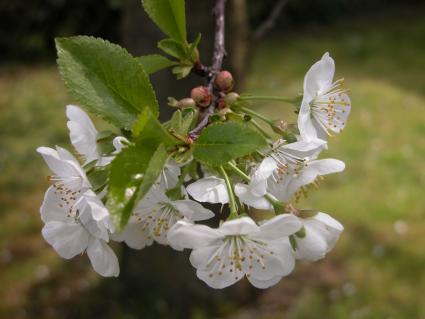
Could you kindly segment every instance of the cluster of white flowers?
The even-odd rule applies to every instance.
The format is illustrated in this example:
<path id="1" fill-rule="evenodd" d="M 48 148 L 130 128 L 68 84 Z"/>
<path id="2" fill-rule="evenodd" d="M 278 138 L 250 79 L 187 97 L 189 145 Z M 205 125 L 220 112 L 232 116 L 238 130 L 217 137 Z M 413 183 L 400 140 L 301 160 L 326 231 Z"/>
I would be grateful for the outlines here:
<path id="1" fill-rule="evenodd" d="M 229 185 L 229 176 L 205 167 L 200 168 L 204 171 L 204 178 L 193 180 L 187 176 L 182 176 L 182 166 L 189 163 L 177 164 L 171 157 L 156 182 L 135 207 L 127 225 L 121 230 L 117 230 L 105 205 L 108 184 L 94 186 L 89 177 L 92 171 L 109 165 L 116 155 L 132 142 L 121 136 L 116 136 L 110 141 L 114 148 L 106 153 L 99 148 L 99 134 L 87 114 L 76 106 L 69 105 L 66 110 L 71 141 L 81 161 L 63 148 L 39 147 L 38 151 L 43 157 L 53 174 L 50 178 L 53 184 L 47 191 L 41 209 L 41 217 L 45 225 L 42 231 L 45 240 L 64 258 L 71 258 L 86 251 L 94 270 L 103 276 L 117 276 L 119 272 L 118 258 L 108 244 L 109 240 L 123 242 L 133 249 L 141 249 L 155 242 L 178 250 L 191 249 L 190 262 L 197 270 L 197 276 L 212 288 L 224 288 L 246 277 L 257 288 L 268 288 L 293 271 L 297 259 L 313 261 L 323 258 L 334 246 L 344 227 L 329 215 L 321 212 L 309 212 L 296 209 L 290 204 L 291 200 L 321 176 L 342 171 L 345 167 L 344 162 L 334 159 L 318 159 L 319 153 L 327 148 L 327 135 L 339 133 L 343 128 L 350 110 L 350 100 L 340 81 L 333 82 L 335 68 L 333 59 L 326 53 L 321 60 L 314 64 L 305 76 L 303 98 L 299 112 L 297 141 L 291 143 L 279 138 L 258 156 L 241 163 L 229 162 L 234 174 L 234 184 Z M 214 216 L 213 212 L 203 207 L 200 203 L 236 204 L 240 209 L 239 214 L 231 214 L 216 229 L 196 222 L 207 220 Z M 251 217 L 247 208 L 275 211 L 276 217 L 258 222 Z M 180 190 L 180 196 L 169 196 L 169 190 Z"/>

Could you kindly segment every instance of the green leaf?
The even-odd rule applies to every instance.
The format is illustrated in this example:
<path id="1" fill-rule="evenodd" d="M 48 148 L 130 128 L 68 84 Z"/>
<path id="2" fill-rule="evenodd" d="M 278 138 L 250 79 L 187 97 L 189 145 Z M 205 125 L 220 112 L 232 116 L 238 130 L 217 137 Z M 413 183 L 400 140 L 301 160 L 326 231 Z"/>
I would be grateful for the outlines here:
<path id="1" fill-rule="evenodd" d="M 188 51 L 187 53 L 186 47 L 181 43 L 173 39 L 164 39 L 158 42 L 158 48 L 160 49 L 171 56 L 176 58 L 180 60 L 186 60 L 190 58 L 189 53 Z"/>
<path id="2" fill-rule="evenodd" d="M 187 109 L 183 110 L 178 110 L 173 113 L 172 118 L 168 122 L 163 124 L 168 128 L 166 129 L 172 130 L 179 135 L 183 136 L 187 135 L 188 132 L 192 124 L 194 117 L 194 113 L 196 112 L 192 109 Z"/>
<path id="3" fill-rule="evenodd" d="M 143 147 L 140 143 L 125 149 L 114 159 L 111 166 L 109 180 L 109 187 L 107 205 L 116 226 L 121 229 L 125 226 L 138 199 L 142 198 L 146 193 L 159 175 L 168 157 L 167 153 L 163 144 L 161 144 L 155 148 L 149 147 Z"/>
<path id="4" fill-rule="evenodd" d="M 158 26 L 163 32 L 172 38 L 180 42 L 185 43 L 186 41 L 186 27 L 185 4 L 185 0 L 141 0 L 145 10 L 149 16 Z"/>
<path id="5" fill-rule="evenodd" d="M 159 175 L 168 157 L 167 148 L 176 144 L 177 142 L 163 127 L 149 109 L 145 109 L 140 115 L 133 128 L 134 144 L 122 150 L 113 161 L 111 165 L 107 206 L 118 228 L 124 227 L 128 220 L 135 205 L 148 191 Z"/>
<path id="6" fill-rule="evenodd" d="M 196 141 L 194 144 L 194 148 L 193 155 L 197 160 L 212 166 L 217 166 L 222 165 L 233 159 L 247 155 L 267 145 L 266 141 L 262 135 L 243 124 L 235 122 L 227 122 L 213 124 L 207 127 Z"/>
<path id="7" fill-rule="evenodd" d="M 141 56 L 136 59 L 142 64 L 142 65 L 144 69 L 147 74 L 151 74 L 166 68 L 173 66 L 177 64 L 176 62 L 172 61 L 165 57 L 161 55 L 157 54 L 153 54 L 151 55 Z"/>
<path id="8" fill-rule="evenodd" d="M 56 44 L 58 55 L 58 62 L 61 75 L 67 87 L 74 98 L 91 112 L 100 116 L 119 127 L 130 128 L 136 119 L 138 114 L 146 108 L 150 109 L 153 114 L 158 114 L 158 104 L 152 87 L 148 77 L 141 64 L 124 49 L 117 45 L 98 38 L 83 36 L 66 38 L 56 38 Z"/>
<path id="9" fill-rule="evenodd" d="M 137 120 L 132 129 L 133 136 L 136 137 L 137 141 L 143 141 L 143 143 L 147 144 L 160 145 L 158 144 L 163 143 L 168 146 L 177 144 L 177 140 L 172 137 L 164 127 L 156 118 L 149 109 L 145 109 L 139 116 Z"/>

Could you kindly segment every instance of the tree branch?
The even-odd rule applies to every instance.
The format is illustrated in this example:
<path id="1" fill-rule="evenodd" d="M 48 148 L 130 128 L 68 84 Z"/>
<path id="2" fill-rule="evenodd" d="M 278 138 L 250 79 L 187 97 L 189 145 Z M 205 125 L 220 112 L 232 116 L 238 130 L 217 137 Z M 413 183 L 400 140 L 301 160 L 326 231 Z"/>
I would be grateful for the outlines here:
<path id="1" fill-rule="evenodd" d="M 254 31 L 253 35 L 254 39 L 258 39 L 264 36 L 265 33 L 269 30 L 274 27 L 275 23 L 283 9 L 288 2 L 288 0 L 277 0 L 274 7 L 273 8 L 270 12 L 270 14 L 264 22 Z"/>
<path id="2" fill-rule="evenodd" d="M 212 64 L 210 68 L 203 66 L 200 62 L 195 65 L 195 69 L 198 74 L 205 76 L 209 79 L 208 88 L 213 97 L 210 105 L 202 115 L 201 119 L 197 126 L 189 133 L 189 137 L 193 140 L 196 140 L 199 136 L 201 132 L 208 124 L 210 116 L 214 113 L 219 97 L 214 90 L 214 79 L 216 74 L 221 70 L 223 61 L 226 54 L 225 47 L 225 12 L 226 0 L 216 0 L 215 6 L 213 12 L 215 19 L 215 32 L 214 49 L 212 59 Z"/>

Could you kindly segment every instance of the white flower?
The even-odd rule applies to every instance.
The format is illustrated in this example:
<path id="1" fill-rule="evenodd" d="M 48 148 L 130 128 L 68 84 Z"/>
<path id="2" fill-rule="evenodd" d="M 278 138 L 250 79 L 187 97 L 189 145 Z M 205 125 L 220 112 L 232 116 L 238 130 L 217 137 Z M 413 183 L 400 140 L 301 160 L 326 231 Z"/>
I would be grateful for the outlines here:
<path id="1" fill-rule="evenodd" d="M 210 176 L 199 179 L 195 182 L 188 185 L 186 189 L 189 195 L 193 197 L 197 201 L 201 202 L 218 203 L 225 204 L 229 202 L 229 198 L 228 193 L 224 179 L 219 178 L 214 176 Z"/>
<path id="2" fill-rule="evenodd" d="M 298 218 L 303 224 L 305 232 L 305 237 L 300 237 L 296 235 L 294 237 L 296 241 L 296 258 L 309 261 L 315 261 L 324 258 L 326 254 L 334 247 L 338 239 L 344 228 L 339 222 L 327 214 L 320 212 L 313 217 L 307 218 Z"/>
<path id="3" fill-rule="evenodd" d="M 276 147 L 269 156 L 275 160 L 277 164 L 277 168 L 268 181 L 269 192 L 282 201 L 287 201 L 302 187 L 314 182 L 318 176 L 326 175 L 344 170 L 345 164 L 341 161 L 334 159 L 316 159 L 320 152 L 326 145 L 324 141 L 317 139 L 309 141 L 301 141 Z"/>
<path id="4" fill-rule="evenodd" d="M 267 288 L 277 283 L 282 277 L 287 275 L 293 270 L 295 263 L 294 253 L 289 243 L 288 236 L 299 230 L 302 223 L 295 217 L 291 215 L 279 215 L 258 226 L 250 217 L 246 217 L 224 222 L 217 230 L 203 225 L 196 225 L 182 221 L 178 222 L 170 231 L 167 239 L 175 245 L 193 250 L 190 256 L 190 262 L 197 270 L 197 276 L 211 287 L 217 289 L 224 288 L 233 284 L 241 279 L 246 275 L 247 279 L 255 286 L 259 288 Z"/>
<path id="5" fill-rule="evenodd" d="M 186 199 L 180 200 L 170 200 L 165 194 L 163 189 L 159 185 L 154 185 L 145 196 L 138 204 L 135 208 L 128 224 L 122 232 L 112 235 L 112 238 L 117 241 L 125 241 L 129 247 L 136 249 L 140 249 L 152 244 L 154 240 L 159 243 L 165 245 L 169 244 L 167 238 L 168 230 L 178 221 L 184 219 L 191 221 L 199 221 L 208 219 L 214 216 L 214 213 L 204 207 L 200 204 L 194 201 Z M 181 249 L 180 247 L 172 245 L 176 249 Z"/>
<path id="6" fill-rule="evenodd" d="M 91 189 L 84 172 L 74 157 L 64 149 L 59 148 L 55 150 L 41 146 L 37 151 L 42 154 L 46 162 L 55 175 L 52 179 L 55 183 L 47 190 L 43 203 L 40 209 L 41 217 L 45 224 L 42 230 L 43 237 L 57 252 L 61 257 L 69 259 L 86 251 L 94 270 L 103 276 L 118 276 L 119 268 L 117 257 L 112 250 L 106 243 L 109 239 L 108 231 L 111 225 L 108 212 L 102 203 Z"/>
<path id="7" fill-rule="evenodd" d="M 317 138 L 326 139 L 328 135 L 332 135 L 332 133 L 339 133 L 344 127 L 351 108 L 351 103 L 346 89 L 342 88 L 344 83 L 343 79 L 333 82 L 335 67 L 334 61 L 329 55 L 329 53 L 325 53 L 322 58 L 311 67 L 304 78 L 304 93 L 298 119 L 298 126 L 303 140 L 309 140 Z"/>
<path id="8" fill-rule="evenodd" d="M 273 208 L 269 201 L 264 197 L 267 193 L 267 180 L 273 173 L 277 168 L 276 161 L 271 158 L 265 158 L 259 166 L 255 169 L 253 171 L 251 175 L 251 181 L 247 184 L 237 183 L 235 186 L 235 193 L 241 201 L 249 206 L 259 209 L 269 210 Z"/>
<path id="9" fill-rule="evenodd" d="M 113 159 L 116 154 L 120 152 L 128 140 L 121 136 L 114 137 L 113 144 L 116 150 L 114 151 L 112 156 L 102 156 L 97 144 L 98 133 L 87 113 L 77 106 L 73 105 L 68 105 L 66 108 L 66 114 L 69 120 L 67 124 L 70 134 L 70 138 L 71 142 L 77 151 L 85 160 L 85 164 L 89 163 L 93 161 L 97 161 L 96 165 L 101 166 L 108 165 Z"/>

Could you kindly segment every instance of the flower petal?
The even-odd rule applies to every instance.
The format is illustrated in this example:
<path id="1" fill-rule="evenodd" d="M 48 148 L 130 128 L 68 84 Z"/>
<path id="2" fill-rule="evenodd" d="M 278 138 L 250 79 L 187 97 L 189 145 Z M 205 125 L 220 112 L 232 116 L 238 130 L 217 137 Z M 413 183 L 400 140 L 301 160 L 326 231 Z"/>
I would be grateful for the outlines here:
<path id="1" fill-rule="evenodd" d="M 219 203 L 224 204 L 228 203 L 229 199 L 228 194 L 225 183 L 223 179 L 212 176 L 210 177 L 202 178 L 191 184 L 186 187 L 187 191 L 195 200 L 200 202 Z"/>
<path id="2" fill-rule="evenodd" d="M 196 273 L 199 279 L 200 279 L 206 283 L 206 284 L 212 288 L 217 289 L 222 289 L 232 285 L 240 280 L 244 277 L 243 273 L 239 271 L 236 274 L 224 271 L 223 271 L 221 275 L 214 273 L 214 274 L 209 271 L 202 270 L 198 269 Z"/>
<path id="3" fill-rule="evenodd" d="M 87 253 L 93 268 L 96 272 L 105 277 L 117 277 L 119 274 L 119 266 L 118 259 L 113 250 L 107 245 L 105 241 L 91 237 L 87 250 Z"/>
<path id="4" fill-rule="evenodd" d="M 247 234 L 256 233 L 260 231 L 260 229 L 256 223 L 249 217 L 240 217 L 242 218 L 234 219 L 229 221 L 225 221 L 219 228 L 219 229 L 223 234 L 228 235 L 243 235 Z"/>
<path id="5" fill-rule="evenodd" d="M 122 231 L 115 233 L 111 234 L 110 237 L 113 240 L 119 242 L 125 242 L 130 248 L 137 249 L 143 249 L 144 247 L 152 245 L 154 239 L 145 231 L 140 223 L 128 223 Z"/>
<path id="6" fill-rule="evenodd" d="M 72 105 L 68 105 L 66 109 L 66 114 L 69 120 L 67 123 L 68 128 L 70 132 L 70 138 L 71 142 L 79 154 L 83 155 L 87 163 L 99 159 L 99 155 L 97 149 L 97 131 L 88 115 L 83 110 L 76 106 Z"/>
<path id="7" fill-rule="evenodd" d="M 60 256 L 64 258 L 69 259 L 75 256 L 84 252 L 88 244 L 89 236 L 87 232 L 80 224 L 74 223 L 66 223 L 59 221 L 51 221 L 46 223 L 42 230 L 42 234 L 44 238 L 55 250 Z"/>
<path id="8" fill-rule="evenodd" d="M 192 200 L 177 200 L 172 202 L 172 204 L 181 214 L 187 218 L 192 221 L 197 221 L 206 220 L 212 218 L 215 214 L 210 210 L 205 208 L 200 204 Z"/>
<path id="9" fill-rule="evenodd" d="M 64 205 L 63 201 L 61 201 L 59 195 L 55 194 L 56 190 L 53 186 L 50 186 L 46 192 L 44 198 L 42 205 L 40 208 L 41 220 L 45 223 L 52 221 L 58 221 L 65 222 L 68 220 L 67 215 L 69 207 Z"/>
<path id="10" fill-rule="evenodd" d="M 330 56 L 328 52 L 326 52 L 319 61 L 314 64 L 308 71 L 305 76 L 304 81 L 304 96 L 310 99 L 315 97 L 319 93 L 325 89 L 332 85 L 332 83 L 335 71 L 335 65 L 334 61 Z"/>
<path id="11" fill-rule="evenodd" d="M 320 259 L 324 258 L 327 251 L 328 246 L 325 239 L 321 235 L 314 227 L 310 227 L 309 225 L 305 224 L 305 231 L 306 235 L 302 238 L 295 236 L 297 244 L 296 255 L 297 259 L 305 260 L 310 261 L 316 261 Z"/>
<path id="12" fill-rule="evenodd" d="M 216 229 L 214 229 L 204 225 L 195 225 L 186 221 L 181 220 L 174 225 L 168 232 L 167 238 L 170 245 L 174 245 L 178 247 L 193 249 L 195 249 L 213 244 L 223 237 L 222 233 Z"/>
<path id="13" fill-rule="evenodd" d="M 265 289 L 275 285 L 276 284 L 282 279 L 282 276 L 275 276 L 268 280 L 259 280 L 251 276 L 247 277 L 250 283 L 257 288 L 261 289 Z"/>
<path id="14" fill-rule="evenodd" d="M 259 209 L 267 210 L 271 210 L 273 207 L 268 200 L 261 195 L 260 196 L 256 195 L 253 194 L 252 190 L 249 185 L 239 183 L 235 185 L 235 190 L 234 188 L 235 193 L 243 203 L 251 207 Z M 264 183 L 267 187 L 267 183 L 265 180 Z"/>
<path id="15" fill-rule="evenodd" d="M 259 236 L 264 239 L 274 240 L 291 235 L 298 231 L 302 226 L 302 224 L 297 217 L 287 214 L 283 214 L 276 216 L 271 219 L 260 225 L 260 232 Z"/>

